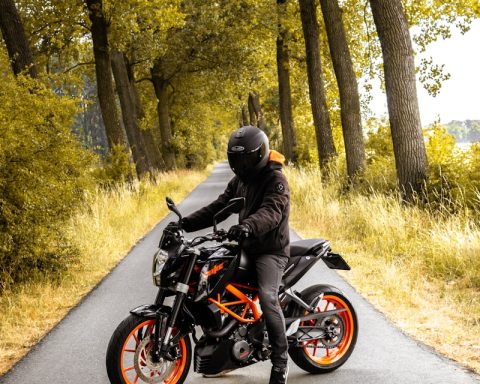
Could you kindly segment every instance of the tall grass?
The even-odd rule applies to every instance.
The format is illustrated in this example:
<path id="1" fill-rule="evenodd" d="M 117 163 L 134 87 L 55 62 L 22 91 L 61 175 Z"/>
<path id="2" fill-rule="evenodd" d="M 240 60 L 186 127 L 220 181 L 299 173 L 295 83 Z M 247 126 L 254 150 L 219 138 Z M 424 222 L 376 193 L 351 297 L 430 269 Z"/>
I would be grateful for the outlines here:
<path id="1" fill-rule="evenodd" d="M 67 235 L 79 251 L 78 256 L 72 258 L 66 271 L 54 276 L 41 276 L 37 274 L 30 282 L 12 288 L 0 295 L 0 375 L 6 371 L 40 339 L 123 258 L 131 247 L 166 214 L 165 196 L 170 196 L 177 202 L 189 192 L 206 176 L 206 172 L 178 171 L 157 175 L 158 184 L 146 181 L 132 185 L 122 185 L 109 190 L 100 190 L 88 199 L 89 203 L 73 217 L 70 224 L 65 230 Z"/>
<path id="2" fill-rule="evenodd" d="M 413 206 L 406 206 L 393 194 L 342 192 L 342 186 L 337 183 L 323 184 L 319 172 L 292 169 L 288 169 L 287 174 L 292 194 L 292 210 L 291 223 L 304 237 L 323 237 L 332 240 L 334 248 L 345 255 L 353 270 L 343 274 L 356 288 L 404 330 L 448 356 L 475 370 L 480 373 L 480 229 L 471 211 L 463 210 L 456 214 L 449 214 L 447 209 L 434 211 Z"/>

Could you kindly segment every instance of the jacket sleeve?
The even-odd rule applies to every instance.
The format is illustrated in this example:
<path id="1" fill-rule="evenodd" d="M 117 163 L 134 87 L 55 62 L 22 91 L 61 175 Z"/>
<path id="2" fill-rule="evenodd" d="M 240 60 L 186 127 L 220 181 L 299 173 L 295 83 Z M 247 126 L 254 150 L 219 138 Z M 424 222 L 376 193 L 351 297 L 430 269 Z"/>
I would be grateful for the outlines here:
<path id="1" fill-rule="evenodd" d="M 251 227 L 253 236 L 256 237 L 266 234 L 278 226 L 282 219 L 286 209 L 289 204 L 290 196 L 287 179 L 281 172 L 275 172 L 276 176 L 272 180 L 266 188 L 262 202 L 258 210 L 242 221 L 242 224 L 246 224 Z"/>
<path id="2" fill-rule="evenodd" d="M 237 179 L 235 176 L 228 184 L 224 192 L 214 201 L 208 205 L 196 211 L 183 219 L 182 224 L 183 229 L 188 232 L 194 232 L 209 227 L 213 225 L 213 218 L 215 214 L 226 206 L 229 200 L 235 197 L 237 183 Z"/>

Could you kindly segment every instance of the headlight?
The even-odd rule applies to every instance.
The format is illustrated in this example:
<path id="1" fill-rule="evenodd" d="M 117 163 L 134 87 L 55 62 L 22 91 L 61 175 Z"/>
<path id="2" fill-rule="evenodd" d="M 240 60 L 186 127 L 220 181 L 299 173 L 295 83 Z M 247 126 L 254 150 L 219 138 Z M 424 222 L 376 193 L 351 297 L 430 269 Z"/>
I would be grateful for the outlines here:
<path id="1" fill-rule="evenodd" d="M 159 249 L 155 254 L 153 258 L 152 270 L 153 280 L 154 285 L 159 286 L 161 285 L 161 279 L 160 275 L 163 268 L 163 266 L 168 257 L 168 253 L 164 250 L 163 249 Z"/>

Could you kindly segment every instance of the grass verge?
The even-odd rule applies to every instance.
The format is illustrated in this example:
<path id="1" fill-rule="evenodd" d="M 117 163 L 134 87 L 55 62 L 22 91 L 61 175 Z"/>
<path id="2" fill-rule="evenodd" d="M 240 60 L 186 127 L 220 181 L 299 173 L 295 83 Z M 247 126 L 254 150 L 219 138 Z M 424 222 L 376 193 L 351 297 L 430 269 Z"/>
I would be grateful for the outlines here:
<path id="1" fill-rule="evenodd" d="M 0 298 L 0 376 L 8 370 L 23 356 L 50 330 L 125 256 L 129 249 L 167 213 L 165 195 L 171 196 L 175 201 L 179 201 L 207 176 L 207 171 L 201 172 L 180 170 L 176 172 L 158 174 L 158 183 L 142 182 L 130 187 L 124 186 L 108 191 L 99 190 L 90 200 L 87 208 L 77 214 L 66 229 L 73 243 L 79 250 L 79 257 L 73 258 L 66 271 L 57 276 L 52 281 L 52 276 L 37 276 L 31 282 L 23 284 L 5 292 Z"/>
<path id="2" fill-rule="evenodd" d="M 353 192 L 340 194 L 338 185 L 323 185 L 319 172 L 288 169 L 287 173 L 292 195 L 291 225 L 304 237 L 323 237 L 332 241 L 334 250 L 343 253 L 353 270 L 341 274 L 364 296 L 402 329 L 415 338 L 433 347 L 443 354 L 480 374 L 480 229 L 471 212 L 467 210 L 457 214 L 433 213 L 421 208 L 402 205 L 397 198 L 379 194 L 363 195 Z"/>

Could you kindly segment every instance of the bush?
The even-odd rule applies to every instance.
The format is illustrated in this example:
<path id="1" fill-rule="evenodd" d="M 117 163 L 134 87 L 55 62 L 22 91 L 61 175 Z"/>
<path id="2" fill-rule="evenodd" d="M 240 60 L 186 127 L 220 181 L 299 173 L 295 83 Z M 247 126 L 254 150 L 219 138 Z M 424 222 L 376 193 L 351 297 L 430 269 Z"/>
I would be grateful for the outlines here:
<path id="1" fill-rule="evenodd" d="M 427 199 L 430 204 L 436 207 L 446 208 L 452 211 L 467 208 L 478 208 L 480 203 L 479 198 L 480 178 L 479 174 L 480 170 L 480 144 L 474 144 L 466 150 L 459 148 L 456 144 L 456 140 L 454 136 L 448 133 L 447 128 L 439 124 L 435 124 L 425 130 L 427 155 L 429 162 L 429 177 L 426 189 Z"/>
<path id="2" fill-rule="evenodd" d="M 28 279 L 32 273 L 53 271 L 68 263 L 74 252 L 65 239 L 61 229 L 65 221 L 84 199 L 85 192 L 95 184 L 89 172 L 96 160 L 92 154 L 81 148 L 69 131 L 76 111 L 75 101 L 65 97 L 59 97 L 40 83 L 31 79 L 17 78 L 3 74 L 0 93 L 0 291 L 12 283 Z"/>

